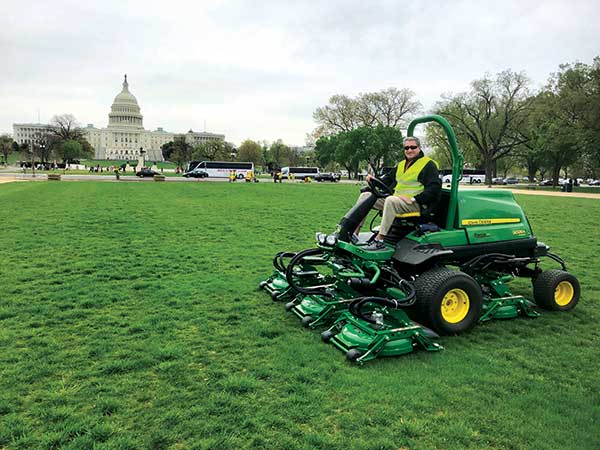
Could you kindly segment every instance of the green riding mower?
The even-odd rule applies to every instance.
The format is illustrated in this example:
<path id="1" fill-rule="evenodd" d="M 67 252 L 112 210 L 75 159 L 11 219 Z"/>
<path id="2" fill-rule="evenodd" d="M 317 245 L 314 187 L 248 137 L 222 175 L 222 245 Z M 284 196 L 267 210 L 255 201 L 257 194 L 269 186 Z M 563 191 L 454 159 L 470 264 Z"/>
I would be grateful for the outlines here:
<path id="1" fill-rule="evenodd" d="M 364 220 L 377 200 L 394 194 L 393 190 L 379 179 L 371 178 L 368 183 L 371 195 L 365 196 L 348 211 L 332 234 L 317 233 L 317 247 L 298 252 L 281 252 L 276 255 L 273 262 L 275 269 L 270 277 L 259 285 L 277 301 L 284 301 L 286 309 L 300 318 L 305 327 L 326 326 L 320 337 L 346 353 L 348 359 L 361 363 L 377 357 L 405 354 L 419 348 L 430 351 L 442 350 L 442 346 L 436 341 L 439 336 L 466 332 L 479 322 L 521 316 L 538 317 L 536 306 L 547 310 L 566 311 L 576 307 L 580 294 L 579 281 L 567 271 L 565 262 L 535 237 L 526 216 L 510 191 L 485 189 L 458 191 L 464 160 L 450 124 L 441 116 L 431 115 L 412 120 L 407 135 L 411 137 L 417 124 L 435 122 L 444 129 L 452 152 L 452 181 L 449 189 L 444 188 L 435 210 L 422 211 L 421 217 L 396 220 L 386 239 L 386 245 L 377 251 L 367 247 L 377 231 L 361 233 L 357 240 L 353 233 Z M 510 291 L 507 283 L 518 277 L 531 279 L 533 286 L 533 302 Z M 541 270 L 541 258 L 553 260 L 560 269 Z"/>

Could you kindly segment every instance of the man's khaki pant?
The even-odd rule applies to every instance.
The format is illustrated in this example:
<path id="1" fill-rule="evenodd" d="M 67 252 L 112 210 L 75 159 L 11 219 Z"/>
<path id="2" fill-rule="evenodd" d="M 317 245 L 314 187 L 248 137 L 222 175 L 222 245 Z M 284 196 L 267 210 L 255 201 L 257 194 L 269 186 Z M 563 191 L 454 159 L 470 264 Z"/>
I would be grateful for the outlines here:
<path id="1" fill-rule="evenodd" d="M 417 202 L 411 203 L 407 203 L 398 197 L 393 195 L 384 198 L 379 198 L 372 208 L 383 211 L 383 213 L 379 233 L 383 235 L 387 235 L 397 215 L 417 212 L 420 213 L 420 207 Z M 367 196 L 372 195 L 368 192 L 364 192 L 358 197 L 358 202 L 362 200 Z M 364 218 L 360 225 L 364 224 Z"/>

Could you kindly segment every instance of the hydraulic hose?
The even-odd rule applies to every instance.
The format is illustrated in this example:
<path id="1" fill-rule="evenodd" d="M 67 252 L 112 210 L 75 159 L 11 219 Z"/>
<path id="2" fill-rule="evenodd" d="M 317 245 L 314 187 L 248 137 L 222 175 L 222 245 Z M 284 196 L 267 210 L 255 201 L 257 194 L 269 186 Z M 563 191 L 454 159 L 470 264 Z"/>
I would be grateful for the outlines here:
<path id="1" fill-rule="evenodd" d="M 273 266 L 278 270 L 281 272 L 285 273 L 286 269 L 286 266 L 284 262 L 283 263 L 283 258 L 290 258 L 296 255 L 296 253 L 283 251 L 284 252 L 281 252 L 277 253 L 273 259 Z"/>
<path id="2" fill-rule="evenodd" d="M 296 253 L 290 261 L 285 271 L 286 279 L 291 288 L 300 293 L 307 295 L 321 295 L 330 297 L 334 296 L 325 290 L 322 286 L 313 288 L 307 288 L 297 285 L 294 279 L 293 272 L 294 267 L 305 257 L 312 256 L 323 253 L 323 250 L 319 248 L 312 248 Z"/>
<path id="3" fill-rule="evenodd" d="M 389 307 L 397 310 L 401 306 L 408 306 L 414 304 L 415 294 L 415 288 L 408 281 L 401 284 L 403 284 L 407 286 L 409 290 L 407 297 L 403 300 L 398 300 L 381 297 L 360 297 L 354 300 L 349 306 L 349 312 L 356 317 L 366 321 L 375 325 L 376 321 L 372 318 L 365 314 L 362 310 L 364 306 L 370 303 L 379 305 L 385 307 Z"/>

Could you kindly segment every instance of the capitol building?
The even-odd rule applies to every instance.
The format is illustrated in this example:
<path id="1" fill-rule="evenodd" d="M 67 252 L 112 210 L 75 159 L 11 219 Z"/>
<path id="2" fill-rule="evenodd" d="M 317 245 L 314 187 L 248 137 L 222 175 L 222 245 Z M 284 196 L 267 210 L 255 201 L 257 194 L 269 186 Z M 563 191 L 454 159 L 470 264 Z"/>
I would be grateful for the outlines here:
<path id="1" fill-rule="evenodd" d="M 177 137 L 183 137 L 191 146 L 212 140 L 225 140 L 225 134 L 203 132 L 171 133 L 159 128 L 155 131 L 145 130 L 143 126 L 143 117 L 137 99 L 129 90 L 129 84 L 125 75 L 121 91 L 115 98 L 111 107 L 107 128 L 97 128 L 92 124 L 88 124 L 83 130 L 86 138 L 94 150 L 94 159 L 123 160 L 136 159 L 143 151 L 146 160 L 153 161 L 163 161 L 161 146 L 173 140 Z M 44 124 L 13 124 L 13 139 L 20 144 L 34 142 L 36 138 L 47 129 L 48 125 Z"/>

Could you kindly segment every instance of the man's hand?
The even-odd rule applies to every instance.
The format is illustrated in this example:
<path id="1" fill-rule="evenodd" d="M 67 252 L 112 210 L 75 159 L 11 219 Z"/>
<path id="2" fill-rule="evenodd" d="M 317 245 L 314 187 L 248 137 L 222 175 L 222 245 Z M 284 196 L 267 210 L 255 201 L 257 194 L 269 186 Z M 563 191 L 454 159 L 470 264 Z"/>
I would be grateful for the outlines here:
<path id="1" fill-rule="evenodd" d="M 374 177 L 370 174 L 367 174 L 366 179 L 367 183 L 368 182 Z"/>

